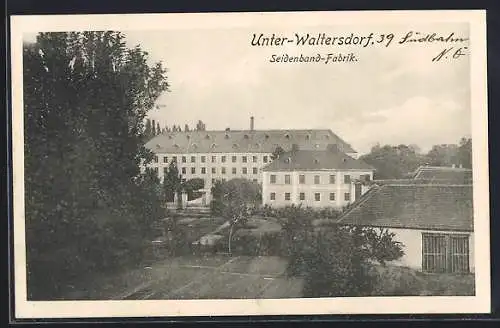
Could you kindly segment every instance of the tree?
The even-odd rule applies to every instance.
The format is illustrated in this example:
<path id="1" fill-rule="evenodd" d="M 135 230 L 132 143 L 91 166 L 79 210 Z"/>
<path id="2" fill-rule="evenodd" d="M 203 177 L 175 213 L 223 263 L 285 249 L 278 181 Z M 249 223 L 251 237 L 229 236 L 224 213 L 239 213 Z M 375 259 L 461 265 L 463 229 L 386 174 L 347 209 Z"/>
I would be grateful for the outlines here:
<path id="1" fill-rule="evenodd" d="M 457 155 L 459 164 L 466 168 L 472 169 L 472 140 L 471 138 L 463 137 L 460 141 L 458 149 L 458 153 Z"/>
<path id="2" fill-rule="evenodd" d="M 199 120 L 196 126 L 196 131 L 205 131 L 206 129 L 206 127 L 204 123 L 200 120 Z"/>
<path id="3" fill-rule="evenodd" d="M 189 200 L 195 199 L 200 197 L 198 192 L 197 191 L 203 188 L 204 188 L 205 183 L 203 179 L 199 178 L 192 178 L 194 179 L 187 180 L 182 186 L 183 190 L 187 193 L 188 199 Z"/>
<path id="4" fill-rule="evenodd" d="M 125 44 L 125 36 L 118 32 L 100 32 L 40 33 L 35 43 L 25 44 L 23 54 L 25 133 L 26 232 L 29 299 L 47 297 L 56 293 L 58 287 L 77 276 L 111 267 L 120 263 L 139 259 L 150 224 L 162 211 L 161 203 L 155 201 L 158 190 L 155 180 L 144 183 L 147 177 L 140 173 L 140 164 L 150 162 L 154 155 L 144 147 L 146 115 L 160 94 L 169 88 L 161 62 L 148 67 L 146 54 L 138 47 L 128 49 Z"/>
<path id="5" fill-rule="evenodd" d="M 157 122 L 157 124 L 156 131 L 157 135 L 162 133 L 162 130 L 161 130 L 159 122 Z"/>
<path id="6" fill-rule="evenodd" d="M 393 146 L 389 145 L 379 146 L 381 145 L 375 145 L 368 154 L 361 156 L 360 159 L 376 168 L 375 175 L 376 179 L 398 179 L 408 177 L 410 173 L 416 170 L 421 165 L 425 164 L 425 158 L 417 154 L 414 149 L 404 145 Z"/>
<path id="7" fill-rule="evenodd" d="M 426 156 L 428 164 L 432 166 L 446 166 L 450 167 L 459 164 L 458 151 L 458 145 L 454 144 L 443 144 L 439 145 L 434 145 L 431 149 Z"/>
<path id="8" fill-rule="evenodd" d="M 235 229 L 245 224 L 247 220 L 261 202 L 261 198 L 260 185 L 249 180 L 237 178 L 238 179 L 232 179 L 226 182 L 217 181 L 212 188 L 212 198 L 211 206 L 213 215 L 220 215 L 227 219 L 230 225 L 230 229 L 228 239 L 228 251 L 231 255 L 231 243 L 234 229 Z"/>
<path id="9" fill-rule="evenodd" d="M 152 136 L 156 136 L 157 134 L 156 126 L 155 121 L 156 120 L 152 120 Z"/>
<path id="10" fill-rule="evenodd" d="M 278 145 L 273 152 L 271 156 L 271 159 L 274 160 L 278 158 L 279 158 L 279 156 L 285 152 L 283 148 L 282 147 Z"/>
<path id="11" fill-rule="evenodd" d="M 146 119 L 145 129 L 144 133 L 145 137 L 145 140 L 149 140 L 152 136 L 152 128 L 151 121 L 148 117 L 148 119 Z"/>
<path id="12" fill-rule="evenodd" d="M 185 130 L 185 132 L 189 132 L 190 130 L 188 124 L 185 124 L 184 132 Z"/>
<path id="13" fill-rule="evenodd" d="M 180 191 L 181 187 L 181 177 L 180 177 L 176 162 L 172 160 L 169 165 L 169 167 L 163 183 L 164 187 L 165 195 L 167 202 L 173 202 L 175 198 L 175 193 Z"/>

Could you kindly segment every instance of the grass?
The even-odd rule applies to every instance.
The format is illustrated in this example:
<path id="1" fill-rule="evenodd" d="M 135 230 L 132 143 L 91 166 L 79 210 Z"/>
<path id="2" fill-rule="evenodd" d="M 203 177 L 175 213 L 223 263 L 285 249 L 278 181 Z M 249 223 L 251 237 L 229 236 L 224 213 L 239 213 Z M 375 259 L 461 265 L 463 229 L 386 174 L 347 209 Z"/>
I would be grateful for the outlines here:
<path id="1" fill-rule="evenodd" d="M 375 280 L 375 284 L 372 296 L 471 296 L 475 294 L 474 274 L 428 274 L 417 271 L 410 268 L 386 265 L 386 267 L 378 266 L 373 267 L 370 274 Z"/>

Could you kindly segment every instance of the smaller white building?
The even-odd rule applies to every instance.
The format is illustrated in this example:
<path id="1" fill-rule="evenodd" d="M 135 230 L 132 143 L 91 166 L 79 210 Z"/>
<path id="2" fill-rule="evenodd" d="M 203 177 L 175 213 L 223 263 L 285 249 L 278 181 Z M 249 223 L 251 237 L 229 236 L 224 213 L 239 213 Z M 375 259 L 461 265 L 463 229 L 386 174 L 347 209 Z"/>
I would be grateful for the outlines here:
<path id="1" fill-rule="evenodd" d="M 290 151 L 282 154 L 270 164 L 263 168 L 262 185 L 262 192 L 263 204 L 275 207 L 283 207 L 291 204 L 318 208 L 323 207 L 330 207 L 341 208 L 349 204 L 369 189 L 359 182 L 372 181 L 374 169 L 369 165 L 342 152 L 334 145 L 329 145 L 326 150 L 301 150 L 296 146 Z"/>
<path id="2" fill-rule="evenodd" d="M 395 235 L 395 240 L 403 244 L 404 256 L 392 264 L 409 267 L 420 271 L 432 273 L 465 273 L 474 272 L 474 242 L 472 184 L 435 184 L 405 183 L 392 183 L 381 185 L 375 185 L 359 200 L 353 204 L 340 218 L 338 222 L 348 226 L 363 226 L 387 229 Z"/>

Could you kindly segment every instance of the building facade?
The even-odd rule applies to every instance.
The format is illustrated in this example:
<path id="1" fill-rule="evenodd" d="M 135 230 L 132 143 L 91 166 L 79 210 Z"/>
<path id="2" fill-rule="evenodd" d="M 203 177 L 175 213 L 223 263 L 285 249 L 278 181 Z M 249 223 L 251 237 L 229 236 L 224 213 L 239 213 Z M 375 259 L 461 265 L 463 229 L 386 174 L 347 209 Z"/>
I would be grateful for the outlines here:
<path id="1" fill-rule="evenodd" d="M 374 169 L 369 165 L 342 152 L 334 145 L 331 145 L 325 150 L 296 150 L 285 153 L 263 169 L 263 182 L 262 186 L 263 204 L 275 207 L 283 207 L 289 205 L 299 205 L 318 208 L 325 207 L 341 208 L 349 204 L 366 192 L 369 188 L 361 182 L 372 180 Z"/>
<path id="2" fill-rule="evenodd" d="M 147 165 L 157 173 L 161 181 L 164 177 L 172 160 L 176 165 L 183 181 L 195 178 L 204 179 L 205 185 L 202 191 L 206 195 L 205 200 L 207 204 L 210 200 L 210 190 L 217 179 L 222 181 L 237 178 L 244 178 L 261 184 L 263 180 L 262 168 L 272 162 L 272 153 L 280 146 L 285 152 L 297 146 L 306 149 L 326 149 L 328 144 L 335 144 L 338 148 L 343 150 L 353 158 L 357 158 L 357 152 L 348 144 L 330 130 L 255 130 L 253 118 L 251 118 L 250 129 L 246 130 L 203 131 L 173 132 L 158 135 L 144 145 L 155 154 L 153 162 Z"/>
<path id="3" fill-rule="evenodd" d="M 339 219 L 338 223 L 353 226 L 361 226 L 386 229 L 394 235 L 394 240 L 402 243 L 404 254 L 400 259 L 394 260 L 392 264 L 409 267 L 420 271 L 432 273 L 470 273 L 475 271 L 473 215 L 472 196 L 472 184 L 460 185 L 450 183 L 444 184 L 406 184 L 389 183 L 382 185 L 375 185 L 365 194 L 361 200 L 353 204 Z"/>

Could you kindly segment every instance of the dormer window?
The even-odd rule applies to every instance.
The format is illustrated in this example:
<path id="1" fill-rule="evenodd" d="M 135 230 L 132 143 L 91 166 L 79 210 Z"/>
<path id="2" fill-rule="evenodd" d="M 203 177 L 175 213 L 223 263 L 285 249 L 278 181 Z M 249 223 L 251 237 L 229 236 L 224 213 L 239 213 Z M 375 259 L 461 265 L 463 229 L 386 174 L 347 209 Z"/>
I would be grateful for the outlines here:
<path id="1" fill-rule="evenodd" d="M 188 138 L 186 139 L 190 139 L 191 136 L 189 135 L 185 136 Z"/>
<path id="2" fill-rule="evenodd" d="M 215 149 L 217 146 L 214 142 L 211 146 L 212 149 Z"/>
<path id="3" fill-rule="evenodd" d="M 306 135 L 306 140 L 310 140 L 310 135 Z"/>
<path id="4" fill-rule="evenodd" d="M 291 162 L 291 158 L 289 157 L 285 159 L 285 163 L 290 163 Z"/>
<path id="5" fill-rule="evenodd" d="M 238 144 L 234 143 L 233 146 L 234 149 L 238 148 Z"/>
<path id="6" fill-rule="evenodd" d="M 210 135 L 207 134 L 205 137 L 205 139 L 210 139 Z"/>
<path id="7" fill-rule="evenodd" d="M 257 142 L 255 145 L 255 148 L 257 148 L 257 150 L 260 146 L 259 142 L 258 144 Z"/>
<path id="8" fill-rule="evenodd" d="M 249 137 L 246 133 L 244 136 L 244 139 L 248 139 Z"/>
<path id="9" fill-rule="evenodd" d="M 319 164 L 319 160 L 318 159 L 314 159 L 314 162 L 315 164 Z"/>
<path id="10" fill-rule="evenodd" d="M 171 135 L 168 136 L 170 140 L 171 139 L 174 137 Z"/>
<path id="11" fill-rule="evenodd" d="M 290 135 L 287 133 L 286 135 L 285 133 L 285 138 L 288 139 L 290 139 Z"/>
<path id="12" fill-rule="evenodd" d="M 179 148 L 179 145 L 177 144 L 172 145 L 176 148 Z"/>
<path id="13" fill-rule="evenodd" d="M 326 138 L 324 139 L 329 139 L 331 137 L 328 135 L 323 136 Z"/>
<path id="14" fill-rule="evenodd" d="M 225 135 L 225 139 L 229 139 L 229 134 L 226 133 Z"/>
<path id="15" fill-rule="evenodd" d="M 156 144 L 156 148 L 161 148 L 161 145 L 160 144 Z"/>
<path id="16" fill-rule="evenodd" d="M 265 139 L 269 139 L 269 135 L 267 133 L 265 136 Z"/>
<path id="17" fill-rule="evenodd" d="M 192 144 L 192 147 L 196 149 L 198 147 L 197 144 Z"/>

